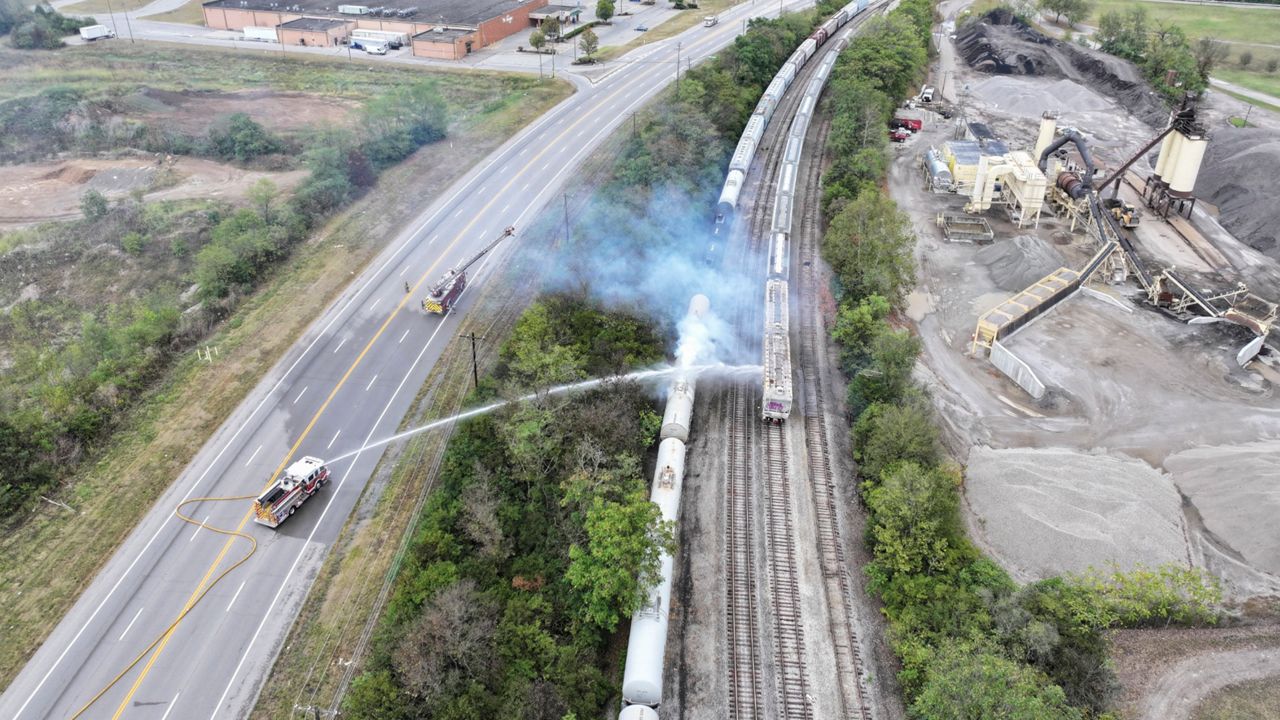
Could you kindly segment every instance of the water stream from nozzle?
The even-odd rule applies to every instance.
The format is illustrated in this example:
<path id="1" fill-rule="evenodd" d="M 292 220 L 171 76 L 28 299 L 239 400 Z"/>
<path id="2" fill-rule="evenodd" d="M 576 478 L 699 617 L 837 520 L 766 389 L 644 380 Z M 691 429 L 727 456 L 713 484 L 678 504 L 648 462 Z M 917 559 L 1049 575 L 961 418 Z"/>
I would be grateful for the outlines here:
<path id="1" fill-rule="evenodd" d="M 680 372 L 702 378 L 712 377 L 725 378 L 747 377 L 761 372 L 762 368 L 758 365 L 727 365 L 719 363 L 686 367 L 663 367 L 633 372 L 625 375 L 598 378 L 552 387 L 544 393 L 532 393 L 513 400 L 505 400 L 474 408 L 407 430 L 344 453 L 327 461 L 333 463 L 352 457 L 360 453 L 460 421 L 489 413 L 508 405 L 532 399 L 544 394 L 548 396 L 591 389 L 607 382 L 619 380 L 646 381 L 667 377 Z"/>

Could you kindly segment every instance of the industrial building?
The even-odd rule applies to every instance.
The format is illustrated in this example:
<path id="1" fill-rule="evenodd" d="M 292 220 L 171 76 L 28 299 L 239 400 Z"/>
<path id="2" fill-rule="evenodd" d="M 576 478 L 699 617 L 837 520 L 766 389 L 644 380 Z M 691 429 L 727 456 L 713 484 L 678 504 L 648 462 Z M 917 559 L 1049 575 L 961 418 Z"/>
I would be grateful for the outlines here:
<path id="1" fill-rule="evenodd" d="M 355 29 L 387 31 L 409 35 L 413 55 L 443 59 L 457 59 L 535 25 L 545 16 L 549 0 L 383 0 L 389 3 L 376 6 L 336 4 L 327 0 L 301 0 L 291 3 L 268 0 L 212 0 L 202 5 L 206 25 L 210 28 L 243 31 L 247 28 L 271 28 L 276 30 L 278 42 L 291 45 L 341 45 Z"/>

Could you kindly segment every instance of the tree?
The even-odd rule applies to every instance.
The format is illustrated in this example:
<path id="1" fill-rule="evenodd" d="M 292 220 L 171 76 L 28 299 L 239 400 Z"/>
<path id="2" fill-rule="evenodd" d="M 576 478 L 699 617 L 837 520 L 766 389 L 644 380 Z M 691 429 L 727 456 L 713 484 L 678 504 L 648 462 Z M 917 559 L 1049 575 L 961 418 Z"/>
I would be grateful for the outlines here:
<path id="1" fill-rule="evenodd" d="M 1276 72 L 1277 68 L 1280 68 L 1280 59 L 1274 58 L 1274 57 L 1267 60 L 1266 65 L 1266 70 L 1268 73 L 1272 73 Z"/>
<path id="2" fill-rule="evenodd" d="M 108 202 L 106 198 L 101 192 L 92 189 L 87 191 L 82 195 L 80 205 L 82 212 L 87 220 L 96 221 L 101 219 L 106 216 L 109 210 Z"/>
<path id="3" fill-rule="evenodd" d="M 890 575 L 930 575 L 953 570 L 959 559 L 958 552 L 963 544 L 958 511 L 957 479 L 941 469 L 930 469 L 913 462 L 903 462 L 884 472 L 880 485 L 871 490 L 867 498 L 870 517 L 869 531 L 873 540 L 875 563 Z"/>
<path id="4" fill-rule="evenodd" d="M 532 47 L 539 51 L 543 48 L 546 43 L 546 37 L 544 31 L 541 29 L 535 29 L 530 35 L 529 42 Z"/>
<path id="5" fill-rule="evenodd" d="M 234 113 L 224 126 L 216 126 L 209 131 L 208 140 L 211 154 L 222 160 L 233 160 L 243 163 L 254 158 L 283 151 L 285 144 L 245 113 Z"/>
<path id="6" fill-rule="evenodd" d="M 640 489 L 622 502 L 607 502 L 597 496 L 586 516 L 585 527 L 588 539 L 586 547 L 575 545 L 570 548 L 570 565 L 564 577 L 581 597 L 578 603 L 578 616 L 583 622 L 611 633 L 620 620 L 631 615 L 641 606 L 649 589 L 658 579 L 661 551 L 673 551 L 674 543 L 671 524 L 662 520 L 658 507 Z"/>
<path id="7" fill-rule="evenodd" d="M 934 720 L 967 720 L 971 718 L 1010 720 L 1077 720 L 1083 717 L 1082 713 L 1068 704 L 1061 688 L 1048 682 L 1040 673 L 1004 658 L 990 650 L 950 642 L 935 655 L 922 691 L 911 706 L 912 716 Z"/>
<path id="8" fill-rule="evenodd" d="M 597 35 L 589 28 L 582 33 L 579 43 L 580 49 L 588 59 L 598 50 L 599 41 Z"/>
<path id="9" fill-rule="evenodd" d="M 1199 38 L 1194 47 L 1197 72 L 1200 77 L 1206 81 L 1214 68 L 1227 59 L 1230 51 L 1229 45 L 1211 37 L 1206 36 Z"/>
<path id="10" fill-rule="evenodd" d="M 822 253 L 835 271 L 844 292 L 851 298 L 857 299 L 877 294 L 896 306 L 902 302 L 908 289 L 914 282 L 914 261 L 911 253 L 915 240 L 909 219 L 892 200 L 873 188 L 866 188 L 833 218 L 823 241 Z"/>
<path id="11" fill-rule="evenodd" d="M 852 375 L 867 364 L 870 358 L 871 345 L 876 335 L 883 331 L 884 325 L 882 321 L 889 313 L 891 308 L 887 300 L 879 295 L 872 295 L 861 300 L 855 305 L 844 303 L 839 307 L 835 324 L 831 332 L 832 336 L 841 346 L 842 364 L 847 374 Z"/>
<path id="12" fill-rule="evenodd" d="M 409 720 L 415 716 L 405 699 L 405 695 L 388 670 L 362 673 L 353 681 L 349 690 L 343 699 L 343 716 L 352 720 Z"/>
<path id="13" fill-rule="evenodd" d="M 1253 59 L 1253 55 L 1251 51 L 1245 50 L 1239 54 L 1238 58 L 1239 64 L 1241 68 L 1247 68 L 1251 63 Z"/>
<path id="14" fill-rule="evenodd" d="M 421 613 L 404 632 L 392 654 L 392 663 L 407 690 L 428 703 L 452 696 L 475 679 L 483 679 L 493 661 L 491 642 L 497 622 L 493 608 L 479 593 L 473 580 L 463 579 L 443 589 L 427 602 Z"/>
<path id="15" fill-rule="evenodd" d="M 936 464 L 940 456 L 938 436 L 928 405 L 922 399 L 897 405 L 887 404 L 874 404 L 860 415 L 854 427 L 854 458 L 858 461 L 860 476 L 870 483 L 878 482 L 881 474 L 895 463 L 907 461 L 926 467 Z"/>
<path id="16" fill-rule="evenodd" d="M 272 210 L 272 205 L 278 194 L 278 187 L 269 178 L 262 178 L 252 185 L 246 193 L 249 201 L 257 210 L 263 221 L 268 224 L 273 223 Z"/>
<path id="17" fill-rule="evenodd" d="M 558 41 L 562 30 L 560 20 L 553 16 L 543 21 L 541 28 L 547 38 L 553 41 Z"/>
<path id="18" fill-rule="evenodd" d="M 1069 24 L 1074 25 L 1090 16 L 1093 10 L 1093 3 L 1088 0 L 1071 0 L 1070 4 L 1065 13 Z"/>
<path id="19" fill-rule="evenodd" d="M 595 14 L 597 19 L 604 23 L 608 23 L 615 13 L 615 7 L 612 0 L 599 0 L 596 6 Z"/>

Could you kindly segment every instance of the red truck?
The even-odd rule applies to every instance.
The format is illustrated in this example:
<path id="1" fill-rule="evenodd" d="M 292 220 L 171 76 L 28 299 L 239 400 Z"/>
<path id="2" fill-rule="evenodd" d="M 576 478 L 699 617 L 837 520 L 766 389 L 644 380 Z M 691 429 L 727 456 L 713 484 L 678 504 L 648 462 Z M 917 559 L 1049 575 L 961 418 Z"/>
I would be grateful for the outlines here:
<path id="1" fill-rule="evenodd" d="M 900 108 L 889 122 L 890 129 L 905 129 L 914 133 L 922 130 L 923 126 L 923 114 L 918 111 L 912 111 L 901 109 Z"/>

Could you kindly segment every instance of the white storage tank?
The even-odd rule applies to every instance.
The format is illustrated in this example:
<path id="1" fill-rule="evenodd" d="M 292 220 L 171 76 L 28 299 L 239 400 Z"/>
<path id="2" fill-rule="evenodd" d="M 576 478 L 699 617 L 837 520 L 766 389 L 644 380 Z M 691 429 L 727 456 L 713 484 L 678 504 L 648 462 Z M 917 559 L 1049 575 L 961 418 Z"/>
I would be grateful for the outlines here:
<path id="1" fill-rule="evenodd" d="M 1172 160 L 1172 167 L 1167 165 L 1165 169 L 1166 175 L 1164 179 L 1168 184 L 1170 194 L 1176 197 L 1191 197 L 1207 146 L 1208 140 L 1204 135 L 1188 136 L 1179 133 L 1172 133 L 1180 136 Z"/>
<path id="2" fill-rule="evenodd" d="M 1158 181 L 1161 180 L 1169 169 L 1169 160 L 1173 153 L 1173 145 L 1175 136 L 1179 134 L 1175 131 L 1166 135 L 1161 142 L 1159 152 L 1154 169 L 1154 179 Z"/>
<path id="3" fill-rule="evenodd" d="M 361 15 L 368 14 L 370 9 L 368 6 L 348 5 L 338 5 L 338 12 L 341 14 L 356 15 Z"/>

